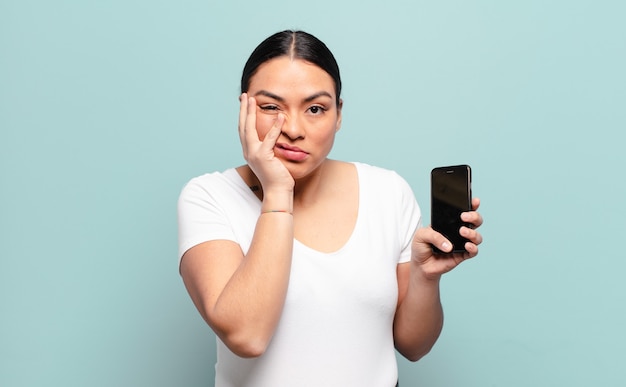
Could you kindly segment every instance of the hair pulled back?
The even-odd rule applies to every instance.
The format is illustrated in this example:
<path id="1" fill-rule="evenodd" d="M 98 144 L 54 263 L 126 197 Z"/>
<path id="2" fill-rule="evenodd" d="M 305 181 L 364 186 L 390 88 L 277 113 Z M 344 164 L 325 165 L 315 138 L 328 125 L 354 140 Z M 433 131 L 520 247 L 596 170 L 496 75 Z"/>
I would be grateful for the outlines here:
<path id="1" fill-rule="evenodd" d="M 330 75 L 334 82 L 336 95 L 336 104 L 340 106 L 341 82 L 339 67 L 332 53 L 324 43 L 314 36 L 303 31 L 286 30 L 274 34 L 267 38 L 257 46 L 248 59 L 244 67 L 241 80 L 241 92 L 243 93 L 248 91 L 251 79 L 257 71 L 259 66 L 272 59 L 282 56 L 288 56 L 293 59 L 300 59 L 311 63 L 319 67 Z"/>

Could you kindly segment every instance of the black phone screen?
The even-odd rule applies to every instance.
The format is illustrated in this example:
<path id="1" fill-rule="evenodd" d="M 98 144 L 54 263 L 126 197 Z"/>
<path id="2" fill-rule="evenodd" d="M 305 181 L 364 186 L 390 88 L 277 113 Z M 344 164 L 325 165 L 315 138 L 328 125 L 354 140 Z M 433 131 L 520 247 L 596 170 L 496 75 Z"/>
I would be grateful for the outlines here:
<path id="1" fill-rule="evenodd" d="M 468 241 L 458 233 L 462 225 L 469 226 L 460 219 L 460 213 L 471 210 L 471 168 L 467 165 L 457 165 L 459 166 L 442 167 L 434 168 L 431 173 L 431 227 L 445 236 L 453 245 L 453 252 L 465 252 L 464 244 Z M 438 248 L 433 247 L 434 251 L 441 252 Z"/>

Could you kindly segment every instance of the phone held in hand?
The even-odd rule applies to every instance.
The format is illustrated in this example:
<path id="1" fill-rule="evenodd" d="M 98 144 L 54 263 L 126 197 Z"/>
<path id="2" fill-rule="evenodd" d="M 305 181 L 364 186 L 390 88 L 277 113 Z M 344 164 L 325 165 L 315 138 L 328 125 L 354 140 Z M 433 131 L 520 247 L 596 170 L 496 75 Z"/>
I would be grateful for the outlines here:
<path id="1" fill-rule="evenodd" d="M 433 229 L 439 232 L 443 235 L 452 243 L 453 247 L 452 253 L 459 253 L 466 252 L 464 245 L 468 240 L 461 236 L 459 232 L 462 226 L 472 227 L 470 225 L 462 221 L 460 217 L 461 213 L 471 210 L 471 169 L 469 165 L 455 165 L 457 166 L 440 167 L 434 168 L 431 172 L 431 225 Z M 444 253 L 434 246 L 432 250 L 436 253 Z"/>

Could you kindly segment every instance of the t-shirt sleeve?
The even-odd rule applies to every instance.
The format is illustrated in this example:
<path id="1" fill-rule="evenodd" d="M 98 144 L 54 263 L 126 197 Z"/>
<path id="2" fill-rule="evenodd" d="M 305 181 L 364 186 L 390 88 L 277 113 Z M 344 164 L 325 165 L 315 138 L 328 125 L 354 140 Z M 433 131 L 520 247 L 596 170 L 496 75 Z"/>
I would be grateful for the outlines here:
<path id="1" fill-rule="evenodd" d="M 223 208 L 219 204 L 219 202 L 212 192 L 219 190 L 211 189 L 211 181 L 210 174 L 190 180 L 182 190 L 178 200 L 178 253 L 179 265 L 182 257 L 187 250 L 194 246 L 207 241 L 220 239 L 225 240 L 235 240 L 234 233 Z"/>
<path id="2" fill-rule="evenodd" d="M 410 185 L 401 177 L 398 175 L 398 190 L 400 197 L 397 203 L 399 204 L 398 210 L 399 232 L 401 239 L 401 244 L 402 248 L 398 263 L 402 263 L 409 262 L 411 258 L 411 252 L 413 236 L 418 227 L 421 227 L 421 211 Z"/>

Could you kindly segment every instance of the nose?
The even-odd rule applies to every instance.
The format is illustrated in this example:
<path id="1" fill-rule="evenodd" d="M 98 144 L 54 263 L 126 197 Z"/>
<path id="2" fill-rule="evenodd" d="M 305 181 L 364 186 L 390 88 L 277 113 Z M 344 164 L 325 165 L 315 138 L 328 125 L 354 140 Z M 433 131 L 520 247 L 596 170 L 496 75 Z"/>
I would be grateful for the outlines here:
<path id="1" fill-rule="evenodd" d="M 290 115 L 285 117 L 285 121 L 282 128 L 282 133 L 291 140 L 295 140 L 300 138 L 304 138 L 304 129 L 301 122 L 296 115 Z"/>

